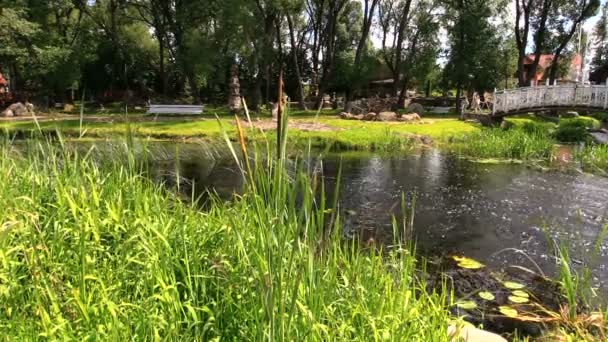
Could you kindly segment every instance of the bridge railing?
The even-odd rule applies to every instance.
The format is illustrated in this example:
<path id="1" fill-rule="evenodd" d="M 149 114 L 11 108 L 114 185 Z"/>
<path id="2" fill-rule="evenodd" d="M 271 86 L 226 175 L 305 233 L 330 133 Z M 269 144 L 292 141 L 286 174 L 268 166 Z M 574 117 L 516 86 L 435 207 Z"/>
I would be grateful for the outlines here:
<path id="1" fill-rule="evenodd" d="M 493 114 L 504 114 L 529 109 L 560 107 L 584 107 L 608 109 L 608 85 L 574 85 L 564 85 L 544 86 L 528 87 L 499 91 L 495 92 L 493 96 Z"/>

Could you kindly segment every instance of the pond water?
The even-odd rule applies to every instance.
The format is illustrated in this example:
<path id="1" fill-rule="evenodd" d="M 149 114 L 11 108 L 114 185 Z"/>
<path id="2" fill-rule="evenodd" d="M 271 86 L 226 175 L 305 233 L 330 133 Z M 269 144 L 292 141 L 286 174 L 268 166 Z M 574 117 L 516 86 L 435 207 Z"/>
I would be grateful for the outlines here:
<path id="1" fill-rule="evenodd" d="M 595 246 L 598 237 L 608 219 L 608 178 L 572 172 L 544 171 L 516 164 L 482 164 L 470 162 L 437 150 L 424 150 L 412 155 L 398 156 L 386 156 L 370 154 L 335 154 L 324 157 L 321 164 L 331 192 L 340 166 L 342 166 L 340 205 L 343 215 L 345 236 L 358 236 L 364 241 L 374 240 L 387 244 L 393 243 L 391 217 L 400 217 L 403 193 L 410 202 L 415 197 L 414 234 L 419 252 L 429 256 L 452 254 L 462 254 L 499 268 L 512 265 L 518 265 L 533 269 L 537 268 L 524 255 L 514 250 L 522 250 L 549 275 L 554 275 L 556 263 L 552 246 L 556 242 L 565 244 L 569 249 L 574 263 L 578 265 L 587 264 L 593 266 L 595 283 L 602 286 L 608 283 L 608 242 L 603 243 L 597 252 Z M 225 198 L 242 189 L 242 179 L 235 165 L 228 160 L 209 157 L 199 145 L 180 145 L 178 159 L 171 153 L 159 153 L 164 157 L 155 162 L 154 177 L 174 186 L 177 173 L 182 177 L 181 190 L 184 196 L 198 196 L 210 188 Z"/>

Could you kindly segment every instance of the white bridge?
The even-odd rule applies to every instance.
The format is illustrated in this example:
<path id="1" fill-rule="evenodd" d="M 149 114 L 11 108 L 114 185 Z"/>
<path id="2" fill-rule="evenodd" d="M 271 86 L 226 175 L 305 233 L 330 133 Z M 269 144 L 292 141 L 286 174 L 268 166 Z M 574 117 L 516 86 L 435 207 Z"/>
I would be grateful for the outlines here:
<path id="1" fill-rule="evenodd" d="M 497 91 L 493 94 L 493 105 L 492 116 L 499 117 L 523 113 L 555 109 L 602 110 L 608 109 L 608 85 L 581 85 L 573 84 L 571 85 L 561 85 L 526 87 L 509 90 Z"/>

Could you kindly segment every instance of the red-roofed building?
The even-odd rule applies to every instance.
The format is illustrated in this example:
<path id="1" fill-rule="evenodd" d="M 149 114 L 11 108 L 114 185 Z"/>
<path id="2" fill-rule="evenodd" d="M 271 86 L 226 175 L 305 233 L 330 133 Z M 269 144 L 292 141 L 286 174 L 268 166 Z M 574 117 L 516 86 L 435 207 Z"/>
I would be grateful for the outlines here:
<path id="1" fill-rule="evenodd" d="M 568 74 L 558 79 L 559 82 L 566 83 L 568 82 L 573 83 L 582 81 L 583 73 L 583 60 L 581 55 L 577 54 L 572 57 L 570 64 L 570 69 Z M 543 54 L 540 57 L 535 79 L 531 80 L 533 84 L 543 84 L 549 76 L 550 69 L 555 55 L 549 54 Z M 528 55 L 524 61 L 525 78 L 527 77 L 529 69 L 530 69 L 534 61 L 534 55 Z"/>

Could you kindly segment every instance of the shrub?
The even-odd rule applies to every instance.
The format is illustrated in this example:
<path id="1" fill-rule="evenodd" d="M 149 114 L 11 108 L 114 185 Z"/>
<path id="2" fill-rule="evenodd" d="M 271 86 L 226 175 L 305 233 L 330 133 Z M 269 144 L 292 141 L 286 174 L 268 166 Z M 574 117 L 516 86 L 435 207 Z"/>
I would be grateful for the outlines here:
<path id="1" fill-rule="evenodd" d="M 596 118 L 581 116 L 583 117 L 568 119 L 561 119 L 559 125 L 560 128 L 565 127 L 571 127 L 594 128 L 601 128 L 601 124 Z"/>
<path id="2" fill-rule="evenodd" d="M 604 122 L 608 122 L 608 112 L 603 112 L 599 113 L 595 113 L 591 115 L 594 118 L 600 121 Z"/>
<path id="3" fill-rule="evenodd" d="M 462 138 L 455 141 L 454 149 L 458 152 L 469 157 L 484 158 L 517 159 L 521 160 L 532 159 L 541 159 L 548 158 L 551 154 L 554 143 L 553 139 L 547 135 L 530 134 L 521 129 L 502 130 L 498 129 L 483 129 L 481 131 L 469 134 Z"/>
<path id="4" fill-rule="evenodd" d="M 566 119 L 562 119 L 555 134 L 556 139 L 561 142 L 573 143 L 574 142 L 581 142 L 587 140 L 588 136 L 587 129 L 592 128 L 597 128 L 601 127 L 600 122 L 596 119 L 589 117 L 578 117 L 580 118 Z"/>

